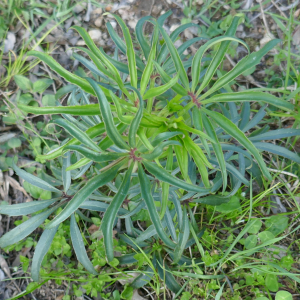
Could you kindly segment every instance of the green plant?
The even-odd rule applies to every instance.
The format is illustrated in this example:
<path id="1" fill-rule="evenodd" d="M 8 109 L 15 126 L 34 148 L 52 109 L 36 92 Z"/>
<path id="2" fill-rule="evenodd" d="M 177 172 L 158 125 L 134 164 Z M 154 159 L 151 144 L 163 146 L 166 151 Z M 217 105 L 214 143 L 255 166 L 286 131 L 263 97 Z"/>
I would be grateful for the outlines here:
<path id="1" fill-rule="evenodd" d="M 300 129 L 282 129 L 270 131 L 268 126 L 255 128 L 265 117 L 265 105 L 250 118 L 251 108 L 250 101 L 266 103 L 290 112 L 295 108 L 292 103 L 257 89 L 240 92 L 233 92 L 230 85 L 236 77 L 252 68 L 280 41 L 270 41 L 260 50 L 245 57 L 229 72 L 218 69 L 232 41 L 240 43 L 248 49 L 245 43 L 233 36 L 242 17 L 236 16 L 224 35 L 212 39 L 199 48 L 194 57 L 183 56 L 184 50 L 196 40 L 188 41 L 177 49 L 172 45 L 181 32 L 194 24 L 190 23 L 178 27 L 169 37 L 162 26 L 165 19 L 172 13 L 168 12 L 156 21 L 150 17 L 141 18 L 136 28 L 136 35 L 143 53 L 141 57 L 135 53 L 129 31 L 122 19 L 114 15 L 122 29 L 125 43 L 107 22 L 108 30 L 117 47 L 116 55 L 112 58 L 102 50 L 97 48 L 84 29 L 74 26 L 89 48 L 77 48 L 91 58 L 92 62 L 74 52 L 74 56 L 92 73 L 94 79 L 88 77 L 82 72 L 75 75 L 62 68 L 54 59 L 43 53 L 32 51 L 27 54 L 37 57 L 72 84 L 77 85 L 79 89 L 69 85 L 57 93 L 56 99 L 72 91 L 67 106 L 36 107 L 19 104 L 18 108 L 27 113 L 56 115 L 48 127 L 56 131 L 62 128 L 73 137 L 39 158 L 42 163 L 46 161 L 55 178 L 41 179 L 13 165 L 16 174 L 31 184 L 52 193 L 51 199 L 9 206 L 1 206 L 0 211 L 10 216 L 36 214 L 0 239 L 0 247 L 6 247 L 23 239 L 46 221 L 45 229 L 37 245 L 31 268 L 32 278 L 37 281 L 41 264 L 50 247 L 57 230 L 70 218 L 70 236 L 78 260 L 90 273 L 98 275 L 88 256 L 80 230 L 78 219 L 93 222 L 84 212 L 105 212 L 100 227 L 103 234 L 106 259 L 113 267 L 120 262 L 127 264 L 137 262 L 141 266 L 146 262 L 148 266 L 139 284 L 143 285 L 150 280 L 148 273 L 161 278 L 173 292 L 180 293 L 181 287 L 172 274 L 181 275 L 185 273 L 171 271 L 163 259 L 165 254 L 169 254 L 173 265 L 190 264 L 196 273 L 195 278 L 210 279 L 210 290 L 220 288 L 213 280 L 223 278 L 225 275 L 206 275 L 196 263 L 185 256 L 185 249 L 195 243 L 206 266 L 222 264 L 225 258 L 212 257 L 204 251 L 199 239 L 203 235 L 193 214 L 192 207 L 199 204 L 217 206 L 229 202 L 243 184 L 250 185 L 248 174 L 261 183 L 265 180 L 273 180 L 269 170 L 259 151 L 268 151 L 300 164 L 299 156 L 283 147 L 260 141 L 299 135 Z M 122 233 L 118 235 L 137 252 L 115 258 L 114 253 L 113 229 L 118 221 L 124 219 Z M 149 44 L 142 31 L 144 22 L 151 22 L 155 28 Z M 149 226 L 142 232 L 134 227 L 134 222 L 142 217 Z M 203 59 L 205 52 L 215 45 L 220 46 L 211 60 Z M 118 50 L 127 55 L 128 64 L 118 61 Z M 98 104 L 92 104 L 90 95 L 98 98 Z M 250 223 L 240 233 L 246 234 Z"/>

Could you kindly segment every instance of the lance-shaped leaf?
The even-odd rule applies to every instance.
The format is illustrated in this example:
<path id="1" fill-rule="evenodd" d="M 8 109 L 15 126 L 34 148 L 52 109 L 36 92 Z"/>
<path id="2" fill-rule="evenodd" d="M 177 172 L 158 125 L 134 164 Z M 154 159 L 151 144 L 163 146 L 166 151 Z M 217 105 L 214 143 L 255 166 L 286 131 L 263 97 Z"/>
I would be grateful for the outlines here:
<path id="1" fill-rule="evenodd" d="M 143 169 L 141 164 L 139 164 L 138 169 L 138 174 L 140 182 L 142 196 L 146 203 L 150 217 L 158 235 L 161 239 L 168 247 L 173 248 L 177 245 L 167 236 L 167 235 L 164 230 L 155 206 L 151 191 L 151 186 L 150 182 Z"/>
<path id="2" fill-rule="evenodd" d="M 44 190 L 61 193 L 62 192 L 45 181 L 17 167 L 13 160 L 12 166 L 17 175 L 19 176 L 26 181 L 31 184 Z"/>
<path id="3" fill-rule="evenodd" d="M 111 205 L 109 204 L 98 201 L 90 201 L 88 200 L 81 204 L 79 208 L 86 209 L 94 211 L 106 212 L 107 208 Z M 121 208 L 118 210 L 118 214 L 123 217 L 123 215 L 131 213 L 128 210 Z"/>
<path id="4" fill-rule="evenodd" d="M 57 209 L 58 208 L 54 207 L 50 209 L 37 215 L 36 215 L 10 231 L 0 238 L 0 247 L 3 248 L 18 242 L 23 239 L 30 234 L 46 220 L 49 215 Z"/>
<path id="5" fill-rule="evenodd" d="M 131 148 L 135 148 L 136 146 L 136 136 L 140 123 L 142 119 L 144 106 L 143 100 L 140 93 L 139 92 L 136 88 L 131 87 L 131 89 L 133 89 L 137 95 L 139 99 L 139 107 L 138 111 L 136 115 L 132 121 L 130 126 L 128 135 L 129 143 L 129 144 Z"/>
<path id="6" fill-rule="evenodd" d="M 69 114 L 75 116 L 90 116 L 99 115 L 100 113 L 98 104 L 79 105 L 77 106 L 58 106 L 60 107 L 55 106 L 39 107 L 29 106 L 18 104 L 18 108 L 27 113 L 30 113 L 38 115 L 55 114 Z"/>
<path id="7" fill-rule="evenodd" d="M 140 83 L 140 89 L 141 95 L 143 95 L 145 91 L 147 86 L 150 79 L 151 74 L 153 71 L 153 61 L 155 58 L 156 52 L 156 48 L 158 37 L 158 28 L 156 25 L 154 31 L 152 45 L 151 50 L 147 64 L 142 75 L 142 77 Z"/>
<path id="8" fill-rule="evenodd" d="M 220 89 L 240 75 L 259 63 L 262 57 L 268 52 L 277 44 L 281 41 L 278 38 L 267 43 L 263 48 L 256 52 L 252 53 L 248 56 L 239 61 L 235 67 L 234 68 L 219 79 L 216 82 L 207 92 L 202 95 L 199 99 L 200 100 L 204 99 L 213 93 Z"/>
<path id="9" fill-rule="evenodd" d="M 294 161 L 300 164 L 300 159 L 299 155 L 283 147 L 269 143 L 257 142 L 256 142 L 252 144 L 260 150 L 266 151 L 271 153 L 279 155 Z"/>
<path id="10" fill-rule="evenodd" d="M 77 258 L 80 263 L 91 273 L 95 275 L 97 275 L 97 273 L 87 255 L 82 237 L 75 218 L 74 214 L 73 213 L 71 217 L 70 230 L 71 238 L 74 250 Z"/>
<path id="11" fill-rule="evenodd" d="M 274 106 L 287 110 L 292 110 L 294 109 L 294 105 L 290 103 L 285 100 L 278 98 L 270 94 L 258 91 L 253 90 L 249 90 L 249 91 L 230 93 L 218 94 L 211 97 L 200 102 L 204 105 L 209 103 L 228 102 L 241 102 L 256 101 L 260 101 L 271 104 Z"/>
<path id="12" fill-rule="evenodd" d="M 101 149 L 95 143 L 86 133 L 82 131 L 73 124 L 70 122 L 64 119 L 56 119 L 53 123 L 63 128 L 71 135 L 83 144 L 92 149 L 96 151 L 101 151 Z"/>
<path id="13" fill-rule="evenodd" d="M 87 158 L 88 159 L 97 162 L 105 162 L 115 160 L 127 155 L 127 153 L 117 153 L 113 152 L 101 153 L 91 150 L 83 146 L 79 145 L 71 145 L 64 148 L 64 151 L 70 150 L 79 152 L 81 154 Z"/>
<path id="14" fill-rule="evenodd" d="M 54 71 L 64 78 L 65 80 L 78 86 L 88 93 L 95 95 L 95 93 L 86 80 L 70 72 L 65 69 L 59 64 L 57 63 L 55 59 L 48 55 L 44 53 L 36 51 L 30 51 L 26 54 L 29 56 L 34 56 L 38 58 L 45 63 Z"/>
<path id="15" fill-rule="evenodd" d="M 180 170 L 181 173 L 184 180 L 187 181 L 191 182 L 189 177 L 188 174 L 188 152 L 184 146 L 183 148 L 181 147 L 176 145 L 175 147 L 174 145 L 174 150 L 177 162 L 179 166 Z M 178 139 L 180 139 L 179 136 Z"/>
<path id="16" fill-rule="evenodd" d="M 222 41 L 220 46 L 217 52 L 213 58 L 206 72 L 200 87 L 196 94 L 198 94 L 208 85 L 215 72 L 222 61 L 226 53 L 231 41 L 229 40 L 224 40 L 226 41 Z M 225 34 L 225 36 L 234 36 L 237 28 L 240 17 L 237 16 L 233 18 L 233 19 L 230 26 L 227 30 Z M 246 48 L 249 50 L 246 44 Z M 200 62 L 201 64 L 202 56 L 201 58 Z M 199 81 L 199 76 L 198 79 Z"/>
<path id="17" fill-rule="evenodd" d="M 208 175 L 208 171 L 205 165 L 199 156 L 197 152 L 196 153 L 193 149 L 189 149 L 189 152 L 195 163 L 198 169 L 205 187 L 209 188 L 210 186 Z"/>
<path id="18" fill-rule="evenodd" d="M 149 61 L 148 59 L 150 51 L 150 47 L 143 33 L 143 27 L 144 23 L 148 21 L 154 19 L 150 16 L 145 16 L 139 20 L 136 26 L 135 31 L 137 39 L 142 49 L 144 55 L 147 61 Z M 156 40 L 155 43 L 156 45 Z M 153 43 L 152 44 L 153 46 Z"/>
<path id="19" fill-rule="evenodd" d="M 103 232 L 106 254 L 108 262 L 112 261 L 114 257 L 113 240 L 113 232 L 112 234 L 113 226 L 117 213 L 128 193 L 131 178 L 131 174 L 133 169 L 134 163 L 132 162 L 129 168 L 117 193 L 114 197 L 111 203 L 106 211 L 102 220 L 101 227 L 102 232 Z"/>
<path id="20" fill-rule="evenodd" d="M 179 76 L 179 74 L 178 74 L 173 78 L 170 81 L 164 85 L 159 86 L 154 88 L 149 88 L 151 89 L 147 90 L 143 97 L 145 100 L 151 98 L 156 97 L 164 93 L 171 88 L 177 83 Z"/>
<path id="21" fill-rule="evenodd" d="M 179 72 L 180 79 L 184 87 L 188 90 L 189 88 L 189 82 L 186 71 L 185 70 L 179 55 L 172 41 L 169 36 L 163 28 L 159 24 L 159 29 L 164 39 L 170 53 L 175 66 L 177 71 L 178 74 Z"/>
<path id="22" fill-rule="evenodd" d="M 51 229 L 45 229 L 40 238 L 35 248 L 34 256 L 33 256 L 31 268 L 31 277 L 34 281 L 38 282 L 39 280 L 39 275 L 42 262 L 50 247 L 58 228 L 58 226 L 55 227 Z"/>
<path id="23" fill-rule="evenodd" d="M 129 150 L 130 148 L 122 138 L 122 137 L 114 125 L 113 117 L 112 116 L 109 102 L 108 102 L 106 97 L 101 89 L 95 81 L 89 78 L 87 78 L 88 81 L 94 90 L 96 95 L 98 99 L 101 112 L 105 126 L 108 137 L 115 143 L 115 145 L 122 149 L 126 149 Z"/>
<path id="24" fill-rule="evenodd" d="M 137 88 L 137 74 L 136 61 L 135 54 L 132 41 L 129 30 L 125 23 L 118 15 L 112 14 L 115 18 L 119 24 L 122 30 L 125 39 L 126 45 L 126 54 L 128 59 L 128 63 L 130 76 L 130 81 L 132 86 L 136 88 Z"/>
<path id="25" fill-rule="evenodd" d="M 172 292 L 176 294 L 177 293 L 181 290 L 181 287 L 175 279 L 170 269 L 164 262 L 161 256 L 161 252 L 157 252 L 157 266 L 159 277 L 164 281 L 167 286 Z"/>
<path id="26" fill-rule="evenodd" d="M 162 142 L 160 145 L 156 146 L 152 152 L 148 154 L 142 154 L 141 157 L 145 159 L 150 160 L 150 161 L 155 159 L 160 156 L 163 152 L 163 149 L 168 146 L 171 145 L 176 145 L 181 146 L 181 144 L 177 141 L 172 140 L 170 141 Z"/>
<path id="27" fill-rule="evenodd" d="M 178 241 L 179 241 L 175 249 L 174 250 L 174 254 L 173 263 L 176 264 L 177 264 L 180 259 L 182 255 L 189 237 L 190 232 L 189 227 L 189 221 L 187 215 L 186 207 L 184 207 L 183 210 L 183 215 L 182 228 L 180 228 Z"/>
<path id="28" fill-rule="evenodd" d="M 63 161 L 62 168 L 62 175 L 64 190 L 65 194 L 68 191 L 71 183 L 71 172 L 66 169 L 70 166 L 71 162 L 70 160 L 71 158 L 70 152 L 68 152 L 64 154 L 62 160 Z"/>
<path id="29" fill-rule="evenodd" d="M 163 182 L 162 185 L 162 194 L 161 207 L 160 218 L 162 219 L 164 216 L 166 212 L 169 198 L 169 190 L 170 186 L 169 183 Z M 172 146 L 169 146 L 167 151 L 167 155 L 166 170 L 168 171 L 172 171 L 173 161 L 173 150 Z"/>
<path id="30" fill-rule="evenodd" d="M 121 161 L 121 162 L 117 164 L 108 170 L 100 174 L 95 176 L 87 182 L 85 186 L 75 194 L 73 198 L 69 202 L 65 208 L 49 223 L 47 224 L 46 228 L 52 228 L 58 225 L 66 219 L 73 213 L 77 210 L 80 205 L 98 188 L 106 184 L 113 179 L 116 175 L 118 170 L 125 161 Z"/>
<path id="31" fill-rule="evenodd" d="M 172 81 L 172 77 L 171 77 L 161 68 L 157 62 L 153 61 L 154 64 L 156 69 L 160 75 L 163 81 L 163 82 L 168 83 L 171 79 Z M 180 84 L 176 83 L 172 86 L 172 90 L 174 90 L 177 94 L 182 95 L 182 96 L 187 95 L 188 91 L 183 87 Z"/>
<path id="32" fill-rule="evenodd" d="M 10 205 L 0 205 L 0 214 L 3 214 L 11 216 L 17 216 L 26 215 L 37 212 L 45 208 L 46 208 L 58 200 L 58 197 L 57 199 L 45 200 L 37 201 L 33 201 L 25 203 Z"/>
<path id="33" fill-rule="evenodd" d="M 239 128 L 231 121 L 221 114 L 217 112 L 208 110 L 203 108 L 203 111 L 208 115 L 222 128 L 248 150 L 254 157 L 257 161 L 264 175 L 270 180 L 272 180 L 272 177 L 269 172 L 266 166 L 264 161 L 260 155 L 258 150 Z"/>
<path id="34" fill-rule="evenodd" d="M 270 140 L 276 139 L 280 139 L 293 136 L 300 136 L 300 129 L 286 128 L 281 128 L 283 129 L 279 129 L 267 132 L 253 136 L 254 137 L 249 137 L 249 140 L 253 141 Z"/>
<path id="35" fill-rule="evenodd" d="M 222 148 L 218 140 L 218 138 L 213 127 L 211 123 L 204 113 L 202 113 L 202 115 L 203 125 L 206 130 L 207 134 L 213 139 L 215 143 L 212 144 L 212 146 L 216 155 L 220 168 L 222 174 L 223 184 L 223 192 L 226 190 L 227 186 L 227 177 L 226 166 Z"/>
<path id="36" fill-rule="evenodd" d="M 166 182 L 179 188 L 181 188 L 188 191 L 192 191 L 202 193 L 209 193 L 210 189 L 198 187 L 198 186 L 190 184 L 171 175 L 164 169 L 160 167 L 155 164 L 147 162 L 148 161 L 143 161 L 143 163 L 147 170 L 158 179 L 161 181 Z"/>
<path id="37" fill-rule="evenodd" d="M 219 36 L 221 37 L 215 37 L 199 48 L 193 59 L 192 64 L 192 92 L 194 93 L 198 84 L 200 76 L 201 66 L 201 62 L 204 54 L 209 48 L 218 43 L 226 41 L 235 41 L 241 43 L 248 49 L 248 47 L 246 43 L 245 43 L 241 40 L 237 38 L 224 36 Z M 200 87 L 197 91 L 196 96 L 198 96 L 205 86 L 207 86 L 211 79 L 217 67 L 221 61 L 215 61 L 213 60 L 216 58 L 219 60 L 222 58 L 218 56 L 217 57 L 218 52 L 216 55 L 213 59 L 210 65 L 212 68 L 209 67 L 207 71 L 206 72 L 203 82 Z M 209 71 L 208 75 L 207 73 Z"/>

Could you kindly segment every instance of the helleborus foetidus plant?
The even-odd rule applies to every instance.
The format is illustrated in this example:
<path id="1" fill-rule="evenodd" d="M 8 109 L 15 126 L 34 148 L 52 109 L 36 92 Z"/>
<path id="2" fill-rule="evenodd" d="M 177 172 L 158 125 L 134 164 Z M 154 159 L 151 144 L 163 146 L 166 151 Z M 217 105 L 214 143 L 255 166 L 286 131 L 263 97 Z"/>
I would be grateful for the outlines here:
<path id="1" fill-rule="evenodd" d="M 281 129 L 272 131 L 266 126 L 260 129 L 255 128 L 265 115 L 266 105 L 270 104 L 288 112 L 295 107 L 289 102 L 258 89 L 236 92 L 232 91 L 231 84 L 235 78 L 257 65 L 260 61 L 280 40 L 272 40 L 258 51 L 247 55 L 229 72 L 224 73 L 219 68 L 231 42 L 238 42 L 248 50 L 248 45 L 234 36 L 241 18 L 236 16 L 225 34 L 210 40 L 200 37 L 187 41 L 177 48 L 173 44 L 181 32 L 194 24 L 184 24 L 168 35 L 162 25 L 171 12 L 167 12 L 156 20 L 149 16 L 143 18 L 137 23 L 136 34 L 140 49 L 135 49 L 128 29 L 120 17 L 113 15 L 122 29 L 124 40 L 115 32 L 108 21 L 107 28 L 116 46 L 115 55 L 111 57 L 96 46 L 83 28 L 74 26 L 88 47 L 77 47 L 73 57 L 89 70 L 93 78 L 86 75 L 76 75 L 64 69 L 51 57 L 44 53 L 32 51 L 28 54 L 37 57 L 72 85 L 61 88 L 56 95 L 57 101 L 64 95 L 70 93 L 67 106 L 39 107 L 19 105 L 20 109 L 28 113 L 58 115 L 49 126 L 64 130 L 73 137 L 48 153 L 39 157 L 40 161 L 50 161 L 54 175 L 61 184 L 53 185 L 14 166 L 16 174 L 34 185 L 52 192 L 54 199 L 2 207 L 0 211 L 11 216 L 41 212 L 0 238 L 0 247 L 5 247 L 24 238 L 39 226 L 60 207 L 60 212 L 47 224 L 37 246 L 32 265 L 32 278 L 38 280 L 41 263 L 50 246 L 58 226 L 70 218 L 72 244 L 78 259 L 89 272 L 96 273 L 85 250 L 81 235 L 74 214 L 86 220 L 85 211 L 96 211 L 105 212 L 101 224 L 108 263 L 114 259 L 114 252 L 112 231 L 118 221 L 124 219 L 124 229 L 129 245 L 133 245 L 132 239 L 138 243 L 153 236 L 163 244 L 163 249 L 169 253 L 176 264 L 184 259 L 183 253 L 192 238 L 202 235 L 190 207 L 191 203 L 199 203 L 203 205 L 218 205 L 227 202 L 242 185 L 249 185 L 249 174 L 260 181 L 263 175 L 267 180 L 273 179 L 260 153 L 264 151 L 276 154 L 299 163 L 299 156 L 284 148 L 264 141 L 299 135 L 300 129 Z M 144 210 L 148 212 L 152 225 L 142 233 L 135 228 L 132 218 Z M 183 54 L 190 45 L 201 40 L 203 44 L 192 58 Z M 153 25 L 153 32 L 149 40 L 143 33 L 143 26 L 147 21 Z M 250 119 L 252 101 L 265 105 Z M 161 267 L 159 251 L 151 256 Z M 119 52 L 127 56 L 127 62 L 119 61 Z M 206 54 L 210 49 L 214 49 L 212 58 Z M 151 248 L 151 242 L 139 246 Z M 175 283 L 171 290 L 179 290 Z M 99 101 L 93 105 L 94 97 Z M 126 261 L 126 256 L 119 261 Z"/>

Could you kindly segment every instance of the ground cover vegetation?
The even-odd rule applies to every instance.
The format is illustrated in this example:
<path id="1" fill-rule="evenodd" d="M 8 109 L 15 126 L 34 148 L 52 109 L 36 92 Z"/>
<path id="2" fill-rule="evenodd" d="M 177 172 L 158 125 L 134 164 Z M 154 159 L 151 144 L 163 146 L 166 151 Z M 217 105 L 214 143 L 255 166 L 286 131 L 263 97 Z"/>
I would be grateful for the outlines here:
<path id="1" fill-rule="evenodd" d="M 111 19 L 105 25 L 114 45 L 114 53 L 108 53 L 95 44 L 91 36 L 82 26 L 72 26 L 85 43 L 72 49 L 72 57 L 81 65 L 76 72 L 70 72 L 46 52 L 22 49 L 19 55 L 31 58 L 31 63 L 16 59 L 17 72 L 7 71 L 2 86 L 7 86 L 12 78 L 19 89 L 13 100 L 8 93 L 3 93 L 3 123 L 17 126 L 22 132 L 21 137 L 7 136 L 2 146 L 1 167 L 12 184 L 32 201 L 15 204 L 1 201 L 0 213 L 7 218 L 14 218 L 16 226 L 0 237 L 0 246 L 4 250 L 2 261 L 7 253 L 34 248 L 33 256 L 19 255 L 22 271 L 33 279 L 24 291 L 15 294 L 12 299 L 31 296 L 46 283 L 65 284 L 63 300 L 79 297 L 89 299 L 214 299 L 292 299 L 300 293 L 299 288 L 299 170 L 300 157 L 295 150 L 299 133 L 298 93 L 299 72 L 291 54 L 291 33 L 286 32 L 281 40 L 269 36 L 255 52 L 243 39 L 236 37 L 238 27 L 249 22 L 244 13 L 233 13 L 217 22 L 211 23 L 212 16 L 206 15 L 203 22 L 214 24 L 205 29 L 192 22 L 195 17 L 203 17 L 207 4 L 200 8 L 191 1 L 183 3 L 184 18 L 181 25 L 169 34 L 164 26 L 173 11 L 166 11 L 157 18 L 146 16 L 139 19 L 132 35 L 123 19 L 117 14 L 108 12 L 103 16 Z M 273 70 L 266 72 L 267 85 L 257 84 L 251 75 L 266 57 L 274 57 L 274 63 L 282 64 L 280 57 L 289 52 L 283 79 Z M 43 63 L 50 75 L 32 82 L 25 73 L 39 62 Z M 180 34 L 195 26 L 201 34 L 175 47 Z M 245 55 L 227 71 L 224 59 L 230 60 L 231 53 L 242 48 Z M 56 75 L 62 77 L 66 84 L 60 90 L 55 88 Z M 237 81 L 241 76 L 253 85 L 247 89 Z M 285 20 L 291 29 L 294 21 L 292 7 L 290 17 Z M 34 157 L 35 164 L 28 165 L 23 156 Z M 280 125 L 282 120 L 293 121 L 289 127 Z M 193 54 L 186 50 L 201 42 Z M 282 24 L 282 18 L 272 15 L 276 24 Z M 17 153 L 23 142 L 30 146 Z M 73 10 L 63 7 L 63 17 Z M 55 93 L 44 92 L 52 85 Z M 36 43 L 42 44 L 44 35 Z"/>

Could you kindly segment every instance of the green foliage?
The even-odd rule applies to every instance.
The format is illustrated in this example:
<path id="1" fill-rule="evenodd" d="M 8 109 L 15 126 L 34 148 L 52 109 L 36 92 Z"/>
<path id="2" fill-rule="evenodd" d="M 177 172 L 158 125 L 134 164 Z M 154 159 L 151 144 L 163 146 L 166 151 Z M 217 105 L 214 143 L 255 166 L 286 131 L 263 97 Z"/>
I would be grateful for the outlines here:
<path id="1" fill-rule="evenodd" d="M 74 26 L 89 48 L 77 48 L 89 56 L 91 61 L 77 53 L 73 55 L 91 72 L 93 79 L 82 73 L 74 74 L 66 70 L 51 57 L 44 53 L 32 51 L 27 54 L 37 57 L 72 85 L 63 88 L 53 97 L 43 98 L 44 107 L 30 105 L 30 96 L 24 96 L 18 106 L 24 113 L 51 114 L 53 119 L 47 126 L 47 130 L 57 135 L 67 133 L 72 137 L 65 140 L 58 146 L 53 145 L 48 153 L 38 155 L 38 159 L 47 165 L 53 175 L 36 176 L 12 164 L 15 173 L 26 181 L 28 191 L 44 205 L 33 212 L 29 202 L 27 209 L 33 216 L 0 238 L 0 247 L 7 247 L 22 240 L 45 222 L 44 230 L 37 245 L 32 264 L 32 278 L 37 282 L 43 274 L 39 267 L 49 268 L 49 257 L 71 256 L 65 235 L 70 239 L 79 263 L 78 269 L 99 276 L 99 282 L 92 281 L 84 287 L 93 297 L 110 279 L 99 273 L 99 267 L 108 264 L 110 268 L 135 264 L 145 269 L 120 295 L 121 299 L 132 299 L 133 289 L 150 283 L 159 292 L 151 282 L 152 278 L 163 280 L 172 292 L 179 293 L 182 288 L 174 277 L 190 273 L 174 271 L 173 267 L 190 266 L 194 271 L 195 278 L 209 280 L 208 291 L 216 291 L 224 288 L 219 280 L 224 279 L 224 275 L 204 274 L 205 268 L 223 264 L 235 244 L 239 243 L 245 247 L 242 252 L 246 255 L 260 247 L 267 247 L 287 226 L 287 218 L 280 215 L 268 218 L 264 223 L 266 230 L 261 232 L 262 222 L 258 220 L 250 221 L 233 242 L 223 241 L 223 246 L 228 249 L 223 256 L 205 251 L 200 241 L 214 244 L 215 237 L 208 234 L 194 215 L 192 208 L 199 205 L 207 208 L 207 214 L 212 220 L 216 212 L 226 220 L 237 223 L 237 216 L 244 208 L 237 193 L 243 185 L 250 185 L 249 175 L 259 183 L 271 181 L 272 176 L 260 152 L 266 151 L 300 163 L 299 156 L 285 148 L 264 141 L 299 135 L 300 129 L 282 129 L 270 131 L 268 127 L 261 129 L 256 128 L 266 114 L 264 105 L 250 120 L 250 101 L 269 104 L 291 113 L 295 106 L 286 99 L 273 96 L 259 89 L 233 93 L 228 87 L 236 77 L 250 70 L 280 41 L 272 40 L 258 51 L 247 55 L 229 72 L 222 72 L 222 62 L 231 42 L 239 42 L 247 48 L 246 44 L 234 37 L 238 25 L 241 20 L 239 16 L 229 18 L 221 25 L 227 35 L 214 38 L 200 47 L 193 58 L 182 55 L 187 46 L 177 50 L 173 44 L 180 33 L 191 24 L 184 24 L 169 36 L 163 27 L 164 20 L 169 16 L 169 12 L 155 20 L 149 17 L 141 18 L 140 23 L 150 22 L 155 26 L 150 43 L 144 35 L 140 26 L 136 28 L 136 36 L 144 55 L 135 52 L 129 31 L 122 19 L 114 15 L 122 30 L 125 41 L 121 39 L 108 22 L 108 30 L 117 48 L 115 57 L 111 57 L 95 45 L 86 31 L 78 26 Z M 277 291 L 279 286 L 272 272 L 281 266 L 273 265 L 262 270 L 253 265 L 253 272 L 245 277 L 246 285 L 266 285 L 270 291 Z M 51 80 L 41 80 L 33 84 L 21 76 L 15 76 L 16 83 L 26 94 L 41 93 L 51 84 Z M 91 243 L 86 237 L 82 220 L 101 226 L 90 238 L 104 237 Z M 9 214 L 16 213 L 21 208 L 14 205 L 9 209 L 4 206 L 3 213 Z M 135 220 L 143 220 L 146 224 L 143 232 L 133 225 Z M 186 248 L 201 254 L 201 258 L 194 259 L 188 257 Z M 219 46 L 213 58 L 206 59 L 207 52 L 215 45 Z M 54 101 L 70 93 L 65 107 Z M 236 269 L 245 263 L 237 255 L 229 257 L 236 262 Z M 121 63 L 118 59 L 119 51 L 127 56 L 128 64 Z M 81 297 L 82 291 L 74 285 L 74 294 Z M 118 223 L 118 241 L 114 239 L 114 229 Z M 98 104 L 90 103 L 90 96 L 97 97 Z M 135 250 L 125 254 L 126 245 Z M 197 294 L 203 296 L 207 291 L 198 289 Z M 171 262 L 163 258 L 167 253 L 171 258 Z M 105 213 L 100 221 L 99 212 Z M 117 250 L 122 256 L 114 257 Z M 57 268 L 63 268 L 61 260 Z M 45 203 L 49 198 L 55 201 Z M 240 297 L 237 292 L 234 299 Z"/>

